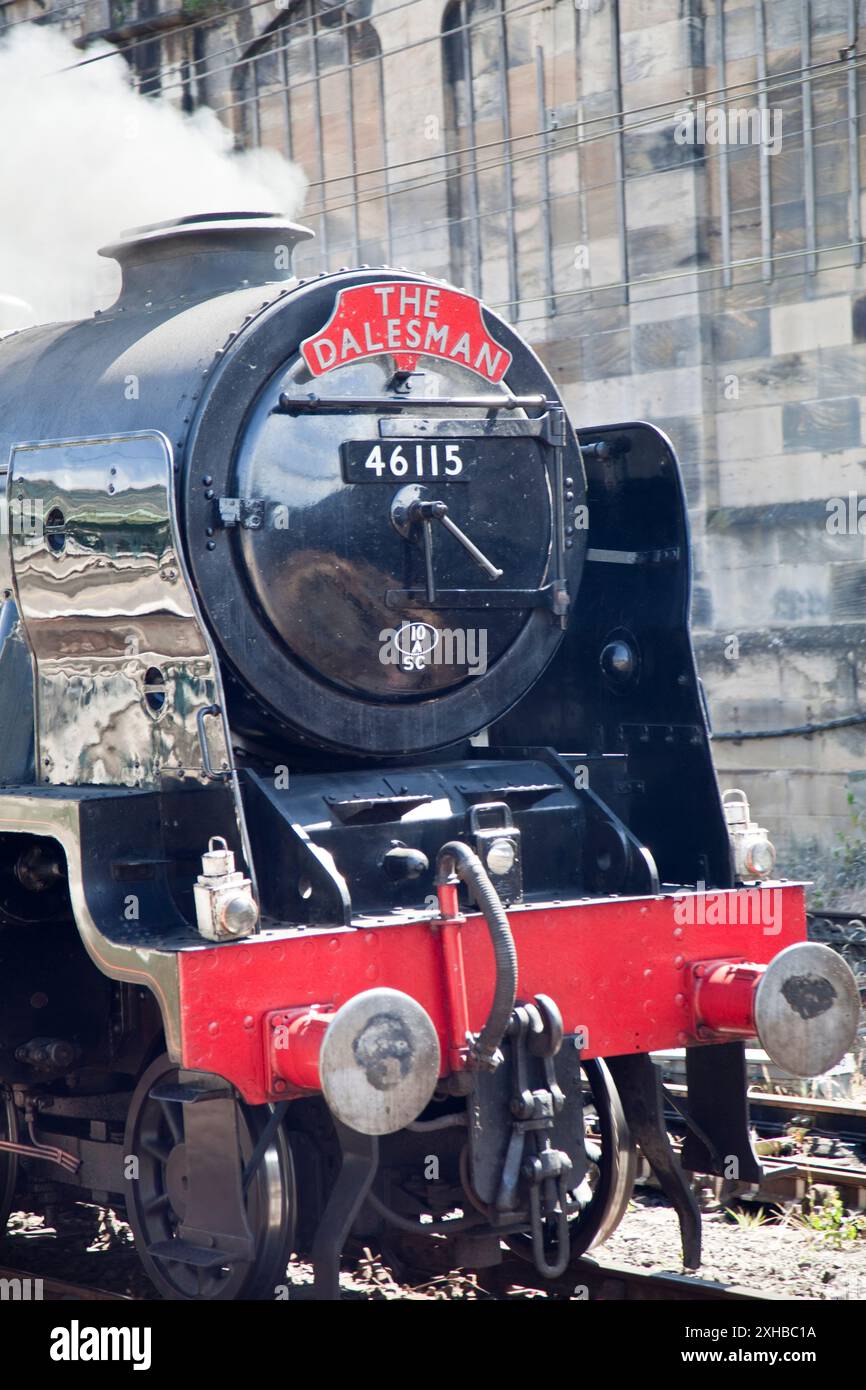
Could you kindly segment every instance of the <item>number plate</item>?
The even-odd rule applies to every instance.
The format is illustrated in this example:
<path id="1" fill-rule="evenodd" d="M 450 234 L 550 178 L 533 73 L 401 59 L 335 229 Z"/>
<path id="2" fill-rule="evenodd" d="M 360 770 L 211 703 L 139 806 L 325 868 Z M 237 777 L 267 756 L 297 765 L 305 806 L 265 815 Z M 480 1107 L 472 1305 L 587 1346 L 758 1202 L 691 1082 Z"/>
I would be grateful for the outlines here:
<path id="1" fill-rule="evenodd" d="M 440 439 L 420 440 L 416 438 L 369 441 L 346 441 L 340 445 L 343 480 L 350 483 L 439 482 L 468 482 L 479 462 L 485 446 L 496 445 L 498 441 L 467 439 Z"/>

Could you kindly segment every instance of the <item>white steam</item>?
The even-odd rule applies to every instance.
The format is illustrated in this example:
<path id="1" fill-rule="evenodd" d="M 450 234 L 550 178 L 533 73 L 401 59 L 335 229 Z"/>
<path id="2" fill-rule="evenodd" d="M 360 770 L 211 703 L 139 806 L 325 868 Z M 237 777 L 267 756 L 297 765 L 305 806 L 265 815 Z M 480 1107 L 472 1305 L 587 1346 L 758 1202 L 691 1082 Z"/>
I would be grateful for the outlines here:
<path id="1" fill-rule="evenodd" d="M 23 25 L 0 43 L 0 331 L 34 322 L 85 316 L 111 302 L 120 284 L 116 263 L 97 256 L 97 248 L 115 239 L 123 228 L 193 213 L 240 210 L 275 211 L 294 217 L 303 199 L 307 181 L 300 168 L 270 149 L 234 154 L 231 135 L 212 111 L 202 108 L 189 118 L 165 100 L 139 96 L 130 88 L 126 60 L 116 55 L 69 72 L 61 70 L 82 61 L 82 53 L 57 31 Z M 112 49 L 102 45 L 87 49 L 87 58 Z"/>

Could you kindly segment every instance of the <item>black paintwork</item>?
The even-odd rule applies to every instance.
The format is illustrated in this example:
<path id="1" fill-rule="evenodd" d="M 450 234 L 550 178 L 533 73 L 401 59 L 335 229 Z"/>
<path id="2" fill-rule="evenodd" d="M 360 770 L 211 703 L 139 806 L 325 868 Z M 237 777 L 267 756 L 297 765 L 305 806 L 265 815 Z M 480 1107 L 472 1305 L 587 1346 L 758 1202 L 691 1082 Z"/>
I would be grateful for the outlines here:
<path id="1" fill-rule="evenodd" d="M 339 370 L 328 378 L 347 400 L 347 412 L 287 415 L 279 406 L 292 372 L 292 393 L 302 400 L 316 384 L 298 370 L 297 345 L 328 320 L 336 292 L 348 285 L 417 277 L 382 271 L 331 276 L 293 292 L 280 315 L 266 316 L 255 334 L 243 337 L 212 380 L 193 427 L 181 495 L 189 561 L 207 614 L 238 681 L 231 683 L 235 724 L 272 740 L 275 720 L 290 741 L 337 751 L 341 757 L 402 757 L 440 748 L 485 727 L 523 694 L 561 642 L 562 628 L 549 609 L 522 604 L 504 609 L 412 606 L 411 616 L 441 628 L 486 628 L 489 670 L 470 678 L 465 664 L 406 672 L 381 662 L 382 634 L 411 615 L 388 604 L 388 592 L 423 585 L 423 548 L 401 537 L 390 522 L 390 505 L 399 489 L 346 484 L 341 476 L 340 445 L 348 439 L 366 439 L 377 432 L 378 414 L 351 406 L 353 397 L 383 395 L 391 369 L 379 361 Z M 504 572 L 501 583 L 491 582 L 453 538 L 440 530 L 434 543 L 438 587 L 496 594 L 499 589 L 536 591 L 550 576 L 553 449 L 534 440 L 499 440 L 490 471 L 467 486 L 425 484 L 447 503 L 455 521 Z M 497 337 L 514 356 L 508 382 L 523 394 L 557 395 L 540 361 L 506 324 L 494 320 Z M 427 383 L 446 396 L 477 394 L 477 379 L 461 367 L 431 362 L 412 387 L 423 402 Z M 217 526 L 220 496 L 264 500 L 262 528 Z M 572 507 L 583 501 L 583 473 L 574 436 L 568 431 L 564 463 Z M 585 532 L 567 550 L 567 573 L 573 590 L 579 583 Z M 478 419 L 480 411 L 468 409 L 452 414 Z"/>
<path id="2" fill-rule="evenodd" d="M 579 431 L 582 446 L 603 441 L 611 447 L 608 459 L 586 449 L 589 549 L 572 620 L 561 647 L 540 680 L 516 707 L 490 730 L 491 744 L 526 742 L 526 730 L 532 730 L 532 741 L 568 752 L 618 753 L 626 757 L 629 794 L 623 817 L 633 833 L 651 849 L 662 882 L 727 887 L 733 883 L 730 847 L 711 755 L 705 713 L 689 632 L 691 569 L 687 512 L 678 463 L 668 438 L 649 424 L 637 424 Z M 601 652 L 614 637 L 624 637 L 637 653 L 636 676 L 624 686 L 608 679 L 601 666 Z M 645 558 L 642 563 L 616 563 L 591 558 L 597 551 L 634 553 Z"/>
<path id="3" fill-rule="evenodd" d="M 125 298 L 110 313 L 85 323 L 36 329 L 0 343 L 0 455 L 16 442 L 160 428 L 176 452 L 180 525 L 198 597 L 220 653 L 265 924 L 374 925 L 377 918 L 432 910 L 436 854 L 447 840 L 474 842 L 473 808 L 492 803 L 519 833 L 520 869 L 511 886 L 528 904 L 597 895 L 654 893 L 666 885 L 731 885 L 731 859 L 689 632 L 690 564 L 687 511 L 677 462 L 668 439 L 648 424 L 581 429 L 582 460 L 570 426 L 560 454 L 541 438 L 495 438 L 468 452 L 467 483 L 422 478 L 425 501 L 445 501 L 451 519 L 502 573 L 501 581 L 484 572 L 438 516 L 432 524 L 434 600 L 420 532 L 403 533 L 391 518 L 401 477 L 366 485 L 341 444 L 378 439 L 381 410 L 358 402 L 431 384 L 444 396 L 477 394 L 477 379 L 458 367 L 425 361 L 420 375 L 397 383 L 382 359 L 331 374 L 323 395 L 345 395 L 345 412 L 290 411 L 280 400 L 308 396 L 313 384 L 298 368 L 298 345 L 327 321 L 341 287 L 413 276 L 390 270 L 343 272 L 306 284 L 241 286 L 228 274 L 235 261 L 220 241 L 214 280 L 184 286 L 181 263 L 128 264 Z M 49 879 L 55 845 L 32 842 L 24 883 L 7 838 L 0 839 L 0 1081 L 44 1082 L 14 1051 L 32 1038 L 55 1036 L 75 1044 L 83 1067 L 103 1067 L 102 1091 L 126 1087 L 159 1047 L 156 1009 L 130 986 L 112 984 L 94 969 L 77 936 L 64 884 Z M 194 786 L 185 791 L 66 788 L 35 793 L 79 799 L 82 885 L 89 911 L 108 939 L 172 950 L 196 940 L 191 889 L 208 836 L 217 828 L 239 853 L 227 790 Z M 714 1150 L 749 1160 L 741 1049 L 701 1048 L 688 1062 L 694 1120 Z M 8 602 L 0 623 L 0 786 L 34 792 L 30 658 Z M 408 618 L 440 627 L 484 626 L 488 641 L 486 670 L 473 676 L 464 663 L 403 669 L 380 661 L 380 633 Z M 697 1240 L 679 1172 L 669 1161 L 650 1061 L 641 1057 L 616 1068 L 631 1117 L 680 1206 L 693 1255 Z M 373 1176 L 376 1143 L 353 1147 L 342 1135 L 344 1168 L 318 1239 L 317 1279 L 333 1287 L 336 1253 Z M 488 326 L 514 356 L 506 385 L 512 393 L 558 399 L 545 368 L 511 328 L 488 313 Z M 488 1085 L 483 1166 L 492 1192 L 509 1127 L 507 1067 Z M 309 1192 L 337 1151 L 331 1132 L 317 1149 L 299 1118 L 297 1153 Z M 569 587 L 567 611 L 557 611 L 546 592 L 557 567 L 556 511 L 568 502 L 561 560 Z M 562 1144 L 582 1164 L 575 1051 Z M 42 874 L 49 885 L 32 913 L 25 884 Z M 685 1160 L 712 1161 L 693 1135 Z M 737 1092 L 722 1111 L 714 1103 L 722 1082 Z M 458 1152 L 451 1134 L 450 1182 L 459 1186 Z M 132 399 L 122 387 L 131 372 L 142 388 Z M 478 422 L 485 412 L 469 407 L 451 414 Z M 486 729 L 486 748 L 468 741 Z"/>

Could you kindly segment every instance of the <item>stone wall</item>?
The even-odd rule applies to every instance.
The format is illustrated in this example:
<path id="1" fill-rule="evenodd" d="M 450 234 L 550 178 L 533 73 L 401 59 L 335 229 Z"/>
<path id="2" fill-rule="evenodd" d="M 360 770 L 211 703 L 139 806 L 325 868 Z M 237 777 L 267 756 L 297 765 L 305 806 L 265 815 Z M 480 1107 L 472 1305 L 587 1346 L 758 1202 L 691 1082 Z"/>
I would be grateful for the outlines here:
<path id="1" fill-rule="evenodd" d="M 368 17 L 381 47 L 382 114 L 370 113 L 357 164 L 368 168 L 383 137 L 389 171 L 390 234 L 370 214 L 369 246 L 389 260 L 450 278 L 458 264 L 534 344 L 556 377 L 577 426 L 646 417 L 668 432 L 681 458 L 690 505 L 696 564 L 694 623 L 699 662 L 717 730 L 769 730 L 826 721 L 866 709 L 866 566 L 856 504 L 866 492 L 862 415 L 866 396 L 866 289 L 860 231 L 866 177 L 866 69 L 844 55 L 853 39 L 863 49 L 866 6 L 854 0 L 811 0 L 806 10 L 795 0 L 557 0 L 546 6 L 508 2 L 510 145 L 505 144 L 488 39 L 481 58 L 474 141 L 499 153 L 477 154 L 481 266 L 472 265 L 472 244 L 447 226 L 458 198 L 469 198 L 473 155 L 455 154 L 449 167 L 465 174 L 449 191 L 443 154 L 466 146 L 459 101 L 447 87 L 442 40 L 444 0 L 362 0 L 351 14 Z M 866 724 L 806 736 L 716 743 L 721 780 L 746 787 L 756 815 L 782 844 L 782 867 L 795 874 L 815 861 L 809 842 L 818 839 L 825 869 L 839 834 L 857 843 L 849 802 L 866 770 Z M 284 143 L 278 75 L 253 127 L 249 107 L 239 103 L 239 69 L 257 40 L 294 14 L 264 3 L 201 29 L 195 98 L 220 108 L 241 142 Z M 779 113 L 781 141 L 776 152 L 763 157 L 759 145 L 679 142 L 685 96 L 727 88 L 731 106 L 754 110 L 764 80 L 768 115 Z M 349 261 L 351 220 L 344 209 L 327 217 L 330 264 Z M 79 33 L 110 30 L 111 8 L 92 2 L 62 16 Z M 181 71 L 190 40 L 180 28 L 163 38 L 165 71 Z M 346 121 L 338 87 L 321 88 L 326 138 Z M 0 17 L 42 12 L 29 0 L 0 6 Z M 383 176 L 370 174 L 354 185 L 367 200 L 381 188 Z M 854 522 L 833 525 L 833 498 L 844 499 Z M 345 202 L 349 169 L 334 163 L 344 180 L 324 200 Z M 319 228 L 321 188 L 312 188 L 307 216 Z M 515 159 L 496 174 L 483 169 L 507 148 Z M 504 188 L 514 204 L 512 231 L 497 201 Z M 294 149 L 316 183 L 315 150 Z M 546 131 L 546 178 L 539 151 L 539 114 Z M 306 270 L 319 269 L 320 249 L 306 249 Z M 482 0 L 463 0 L 468 18 L 482 14 Z M 460 226 L 476 228 L 464 200 Z M 509 270 L 509 234 L 517 257 Z"/>

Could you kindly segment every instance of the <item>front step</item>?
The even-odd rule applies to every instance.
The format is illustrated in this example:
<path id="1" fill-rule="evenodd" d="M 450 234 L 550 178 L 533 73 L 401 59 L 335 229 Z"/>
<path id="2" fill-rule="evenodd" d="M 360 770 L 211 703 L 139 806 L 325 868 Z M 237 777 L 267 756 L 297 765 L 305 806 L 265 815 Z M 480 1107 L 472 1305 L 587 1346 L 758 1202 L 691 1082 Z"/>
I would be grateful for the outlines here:
<path id="1" fill-rule="evenodd" d="M 147 1247 L 147 1254 L 156 1259 L 202 1269 L 208 1269 L 228 1265 L 233 1262 L 233 1256 L 222 1250 L 198 1246 L 182 1239 L 157 1242 Z"/>
<path id="2" fill-rule="evenodd" d="M 182 1105 L 186 1163 L 186 1188 L 182 1221 L 173 1240 L 155 1242 L 147 1251 L 153 1258 L 204 1269 L 254 1259 L 256 1245 L 247 1219 L 238 1126 L 238 1104 L 233 1088 L 222 1078 L 204 1072 L 181 1071 L 176 1081 L 157 1082 L 148 1094 L 156 1102 Z"/>
<path id="3" fill-rule="evenodd" d="M 150 1090 L 149 1097 L 159 1102 L 163 1101 L 182 1104 L 192 1104 L 208 1100 L 233 1098 L 234 1094 L 228 1083 L 214 1079 L 211 1083 L 204 1079 L 196 1082 L 178 1083 L 164 1082 L 158 1083 Z"/>

